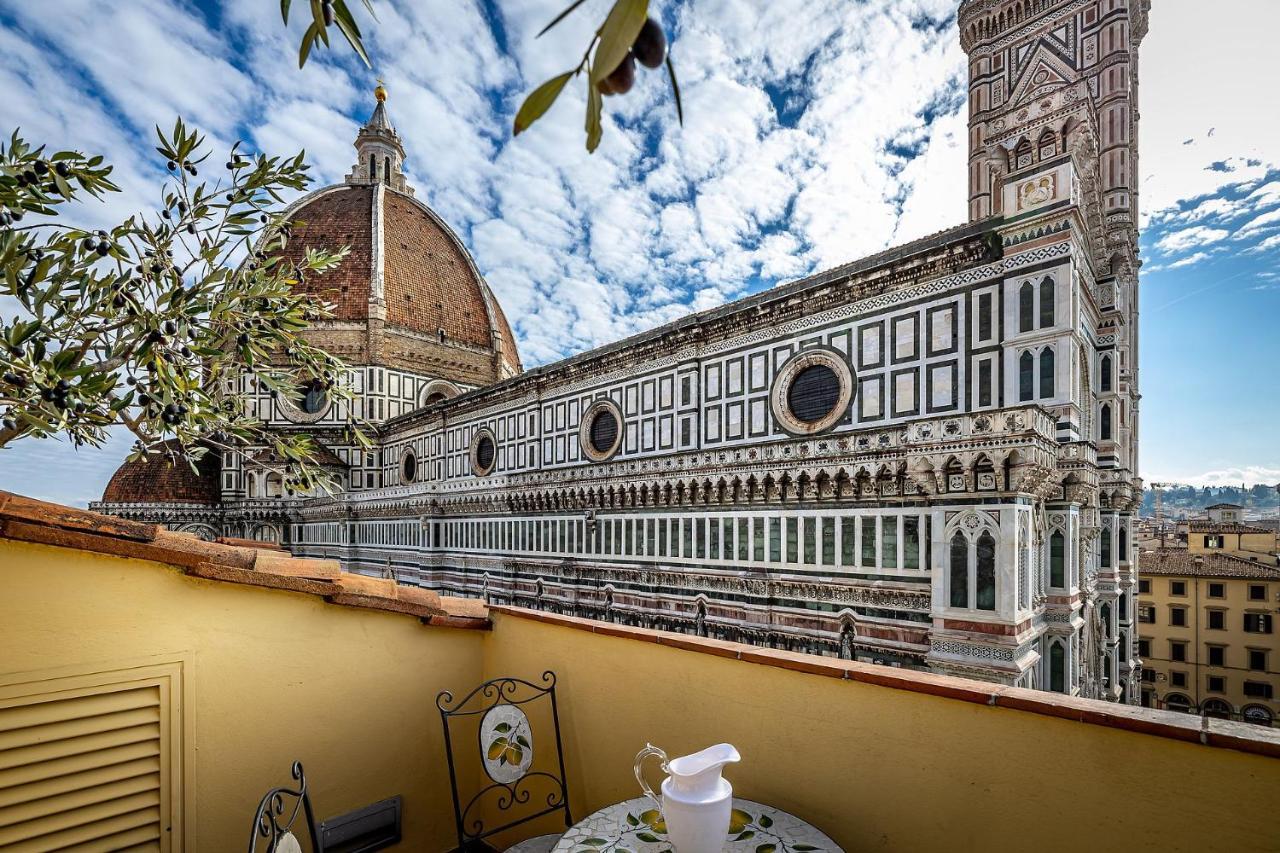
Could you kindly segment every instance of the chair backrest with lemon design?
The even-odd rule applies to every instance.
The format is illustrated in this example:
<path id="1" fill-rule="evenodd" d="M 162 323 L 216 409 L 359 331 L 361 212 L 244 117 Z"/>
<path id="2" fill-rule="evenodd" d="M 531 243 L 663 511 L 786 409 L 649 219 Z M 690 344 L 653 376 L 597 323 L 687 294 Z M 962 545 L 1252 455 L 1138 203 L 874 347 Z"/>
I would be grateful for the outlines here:
<path id="1" fill-rule="evenodd" d="M 458 701 L 450 691 L 441 691 L 436 700 L 442 719 L 459 846 L 463 850 L 482 848 L 482 839 L 561 811 L 566 829 L 572 825 L 555 691 L 556 675 L 549 671 L 542 673 L 540 684 L 513 677 L 495 678 L 480 685 Z M 554 736 L 554 754 L 548 742 L 534 736 L 534 728 L 550 728 L 542 734 Z M 471 779 L 479 779 L 479 791 L 466 799 L 460 789 L 472 790 Z"/>

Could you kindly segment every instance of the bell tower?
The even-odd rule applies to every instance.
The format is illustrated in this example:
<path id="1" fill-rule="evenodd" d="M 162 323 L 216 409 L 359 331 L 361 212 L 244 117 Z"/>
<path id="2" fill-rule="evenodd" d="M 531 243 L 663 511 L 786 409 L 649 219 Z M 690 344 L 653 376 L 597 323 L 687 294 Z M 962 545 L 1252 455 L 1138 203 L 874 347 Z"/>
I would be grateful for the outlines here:
<path id="1" fill-rule="evenodd" d="M 1044 502 L 1046 517 L 1066 520 L 1064 547 L 1079 568 L 1069 595 L 1050 598 L 1045 606 L 1052 615 L 1041 654 L 1064 660 L 1067 692 L 1137 703 L 1141 690 L 1134 610 L 1139 555 L 1129 544 L 1142 484 L 1138 476 L 1138 152 L 1138 52 L 1147 28 L 1150 0 L 961 0 L 958 21 L 961 43 L 969 59 L 969 214 L 972 222 L 992 218 L 1006 257 L 1036 258 L 1056 248 L 1061 259 L 1043 270 L 1068 285 L 1045 332 L 1031 317 L 1035 306 L 1044 312 L 1043 293 L 1037 299 L 1029 275 L 1005 279 L 1006 318 L 1004 344 L 1018 360 L 1005 365 L 1013 372 L 1050 346 L 1065 366 L 1055 378 L 1070 395 L 1049 408 L 1065 453 L 1091 458 L 1082 474 L 1067 476 Z"/>
<path id="2" fill-rule="evenodd" d="M 414 191 L 406 182 L 402 169 L 405 153 L 398 134 L 389 121 L 386 108 L 387 91 L 380 81 L 375 90 L 376 106 L 368 121 L 361 127 L 354 144 L 357 151 L 357 161 L 351 173 L 345 177 L 348 184 L 382 184 L 412 196 Z"/>
<path id="3" fill-rule="evenodd" d="M 959 14 L 960 41 L 969 58 L 970 85 L 969 158 L 969 209 L 971 221 L 998 214 L 1008 218 L 1026 211 L 1029 199 L 1046 197 L 1055 179 L 1047 174 L 1028 187 L 1024 179 L 1037 173 L 1039 165 L 1070 153 L 1079 187 L 1061 188 L 1064 199 L 1068 189 L 1084 209 L 1087 230 L 1097 241 L 1092 254 L 1108 265 L 1112 259 L 1136 269 L 1138 50 L 1146 31 L 1150 0 L 963 0 Z"/>

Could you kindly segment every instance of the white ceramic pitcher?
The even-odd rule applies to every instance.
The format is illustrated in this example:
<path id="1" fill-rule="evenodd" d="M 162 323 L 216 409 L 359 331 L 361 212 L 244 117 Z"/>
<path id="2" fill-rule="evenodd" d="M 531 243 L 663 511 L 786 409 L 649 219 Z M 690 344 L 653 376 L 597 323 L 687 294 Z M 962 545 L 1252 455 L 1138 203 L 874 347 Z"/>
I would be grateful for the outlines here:
<path id="1" fill-rule="evenodd" d="M 723 742 L 693 754 L 669 760 L 664 751 L 649 744 L 637 755 L 634 767 L 636 777 L 644 793 L 657 804 L 666 825 L 668 838 L 678 853 L 722 853 L 730 824 L 732 805 L 732 785 L 720 775 L 725 764 L 740 762 L 740 755 L 732 745 Z M 652 756 L 660 757 L 662 770 L 669 775 L 660 785 L 662 794 L 660 800 L 645 781 L 642 774 L 642 765 L 645 759 Z"/>

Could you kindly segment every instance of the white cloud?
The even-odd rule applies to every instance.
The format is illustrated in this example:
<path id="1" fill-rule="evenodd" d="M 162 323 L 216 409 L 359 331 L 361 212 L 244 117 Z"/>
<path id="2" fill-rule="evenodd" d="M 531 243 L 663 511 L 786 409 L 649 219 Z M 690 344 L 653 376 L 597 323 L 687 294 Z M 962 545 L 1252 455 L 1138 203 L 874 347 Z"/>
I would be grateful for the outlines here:
<path id="1" fill-rule="evenodd" d="M 1249 253 L 1260 253 L 1280 248 L 1280 234 L 1276 234 L 1268 237 L 1246 250 Z"/>
<path id="2" fill-rule="evenodd" d="M 1235 235 L 1237 239 L 1245 239 L 1255 236 L 1260 232 L 1280 226 L 1280 207 L 1252 219 L 1239 228 Z"/>
<path id="3" fill-rule="evenodd" d="M 1280 30 L 1280 4 L 1270 0 L 1233 0 L 1229 14 L 1206 14 L 1203 3 L 1156 3 L 1150 14 L 1150 30 L 1141 47 L 1141 131 L 1140 138 L 1141 202 L 1144 216 L 1175 206 L 1179 200 L 1213 194 L 1229 184 L 1261 179 L 1269 167 L 1280 167 L 1280 110 L 1266 81 L 1274 80 L 1280 71 L 1280 59 L 1273 48 L 1274 33 Z M 1198 60 L 1188 61 L 1188 45 L 1196 45 Z"/>
<path id="4" fill-rule="evenodd" d="M 1220 241 L 1229 236 L 1229 232 L 1223 229 L 1217 229 L 1204 226 L 1195 226 L 1181 230 L 1171 232 L 1157 242 L 1156 247 L 1165 253 L 1174 253 Z"/>
<path id="5" fill-rule="evenodd" d="M 1167 265 L 1166 269 L 1177 269 L 1193 265 L 1209 258 L 1211 254 L 1204 252 L 1196 252 L 1194 254 Z"/>

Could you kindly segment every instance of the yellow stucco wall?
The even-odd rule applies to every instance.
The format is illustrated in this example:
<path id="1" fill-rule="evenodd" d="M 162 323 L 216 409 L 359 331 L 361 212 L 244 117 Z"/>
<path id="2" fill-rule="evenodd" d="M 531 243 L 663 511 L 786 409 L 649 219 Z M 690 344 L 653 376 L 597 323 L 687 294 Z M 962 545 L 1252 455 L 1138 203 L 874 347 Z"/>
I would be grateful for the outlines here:
<path id="1" fill-rule="evenodd" d="M 606 637 L 499 613 L 485 645 L 485 672 L 528 676 L 549 667 L 558 673 L 572 800 L 579 815 L 640 793 L 630 771 L 633 757 L 648 739 L 674 756 L 721 741 L 734 742 L 744 759 L 726 773 L 739 795 L 791 811 L 823 829 L 848 851 L 1139 850 L 1280 850 L 1273 809 L 1280 800 L 1280 761 L 1110 728 L 730 660 L 627 639 Z"/>
<path id="2" fill-rule="evenodd" d="M 180 661 L 186 710 L 185 756 L 188 761 L 184 813 L 188 852 L 243 850 L 257 800 L 273 785 L 288 783 L 291 761 L 303 761 L 319 820 L 398 794 L 404 795 L 405 849 L 436 851 L 452 847 L 454 835 L 442 737 L 434 700 L 438 690 L 470 688 L 479 680 L 483 631 L 430 627 L 409 616 L 326 604 L 315 596 L 199 579 L 157 563 L 0 540 L 0 675 L 9 682 L 72 671 L 105 670 L 144 662 Z"/>
<path id="3" fill-rule="evenodd" d="M 993 850 L 1280 850 L 1273 809 L 1280 800 L 1280 760 L 1036 714 L 763 666 L 497 613 L 493 632 L 425 627 L 412 617 L 327 604 L 302 594 L 202 580 L 155 563 L 0 540 L 0 701 L 14 682 L 147 664 L 177 664 L 182 686 L 183 823 L 187 850 L 242 850 L 253 808 L 266 787 L 285 782 L 290 761 L 304 760 L 319 817 L 335 815 L 397 793 L 405 796 L 405 850 L 442 851 L 454 847 L 453 820 L 435 696 L 440 689 L 467 690 L 486 678 L 508 675 L 534 680 L 546 669 L 557 671 L 569 779 L 575 816 L 638 794 L 630 769 L 634 756 L 647 739 L 677 755 L 725 739 L 738 745 L 744 761 L 728 773 L 739 794 L 794 812 L 824 829 L 848 850 Z"/>
<path id="4" fill-rule="evenodd" d="M 1192 532 L 1188 536 L 1188 551 L 1193 554 L 1228 553 L 1247 558 L 1252 557 L 1261 557 L 1268 565 L 1274 565 L 1274 561 L 1269 555 L 1277 549 L 1277 543 L 1275 535 L 1269 532 L 1240 534 L 1208 534 Z M 1221 540 L 1222 544 L 1217 547 L 1205 548 L 1204 541 L 1207 535 Z"/>
<path id="5" fill-rule="evenodd" d="M 1275 613 L 1275 601 L 1280 584 L 1260 578 L 1201 577 L 1141 574 L 1148 591 L 1140 594 L 1139 605 L 1153 607 L 1153 622 L 1139 624 L 1141 640 L 1145 640 L 1149 654 L 1142 654 L 1144 668 L 1155 673 L 1155 680 L 1142 683 L 1142 689 L 1163 707 L 1169 695 L 1183 695 L 1198 708 L 1210 699 L 1227 701 L 1237 718 L 1247 706 L 1263 706 L 1280 722 L 1280 633 L 1253 633 L 1244 631 L 1244 613 Z M 1245 695 L 1245 682 L 1271 684 L 1273 699 Z M 1265 652 L 1266 669 L 1256 670 L 1250 668 L 1250 650 Z M 1223 629 L 1209 628 L 1209 611 L 1223 610 Z M 1222 648 L 1223 666 L 1210 665 L 1209 648 L 1215 645 Z M 1172 643 L 1185 643 L 1185 661 L 1172 660 Z M 1209 677 L 1222 677 L 1224 690 L 1220 692 L 1209 691 Z M 1183 609 L 1185 625 L 1173 625 L 1172 609 Z M 1173 595 L 1174 582 L 1181 582 L 1184 594 Z M 1251 588 L 1263 591 L 1260 600 L 1249 597 Z M 1222 597 L 1210 596 L 1213 586 L 1221 587 Z M 1185 681 L 1182 685 L 1174 684 L 1175 673 Z"/>

